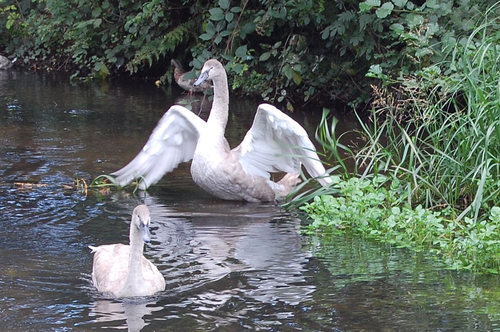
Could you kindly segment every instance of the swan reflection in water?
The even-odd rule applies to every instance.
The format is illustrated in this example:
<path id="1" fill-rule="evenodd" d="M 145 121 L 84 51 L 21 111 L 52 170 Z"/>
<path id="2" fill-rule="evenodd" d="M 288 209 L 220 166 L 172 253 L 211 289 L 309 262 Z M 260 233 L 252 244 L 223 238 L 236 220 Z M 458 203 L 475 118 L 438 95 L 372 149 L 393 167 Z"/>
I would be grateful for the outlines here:
<path id="1" fill-rule="evenodd" d="M 273 304 L 281 301 L 292 306 L 311 299 L 316 287 L 308 283 L 304 274 L 312 253 L 301 249 L 300 221 L 292 215 L 285 214 L 276 205 L 252 204 L 237 204 L 233 202 L 218 201 L 213 204 L 204 205 L 195 212 L 188 207 L 172 209 L 156 202 L 155 198 L 147 197 L 144 202 L 149 206 L 152 218 L 156 221 L 152 231 L 156 240 L 149 245 L 147 253 L 166 279 L 166 290 L 157 294 L 154 300 L 147 303 L 118 302 L 98 300 L 92 310 L 96 321 L 103 322 L 126 320 L 130 332 L 142 324 L 146 325 L 158 317 L 166 321 L 170 316 L 181 317 L 184 308 L 189 308 L 186 314 L 198 312 L 206 319 L 225 325 L 252 310 L 260 303 Z M 245 306 L 236 313 L 222 316 L 219 309 L 235 298 L 245 298 Z"/>
<path id="2" fill-rule="evenodd" d="M 144 303 L 127 300 L 121 302 L 109 300 L 98 300 L 90 304 L 92 305 L 90 316 L 92 317 L 96 316 L 96 321 L 102 323 L 108 323 L 115 328 L 121 328 L 116 326 L 115 322 L 124 321 L 123 329 L 127 328 L 129 332 L 137 332 L 147 325 L 143 318 L 145 316 L 151 315 L 152 312 L 161 310 L 161 307 L 154 306 L 156 302 L 148 302 Z"/>

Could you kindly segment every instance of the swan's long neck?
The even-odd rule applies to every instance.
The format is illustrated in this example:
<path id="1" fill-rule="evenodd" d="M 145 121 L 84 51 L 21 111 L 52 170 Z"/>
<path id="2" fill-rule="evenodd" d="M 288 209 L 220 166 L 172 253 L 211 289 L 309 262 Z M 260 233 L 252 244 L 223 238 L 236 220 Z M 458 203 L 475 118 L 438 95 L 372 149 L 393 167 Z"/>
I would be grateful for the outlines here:
<path id="1" fill-rule="evenodd" d="M 225 70 L 222 68 L 222 73 L 213 78 L 214 91 L 214 95 L 212 107 L 209 117 L 207 122 L 212 130 L 216 128 L 220 129 L 220 135 L 224 136 L 224 134 L 228 118 L 229 98 L 229 94 L 227 78 Z"/>
<path id="2" fill-rule="evenodd" d="M 128 267 L 128 275 L 122 290 L 130 294 L 131 293 L 136 292 L 143 287 L 144 281 L 143 273 L 142 268 L 142 263 L 144 244 L 140 230 L 134 225 L 130 228 L 130 247 Z"/>

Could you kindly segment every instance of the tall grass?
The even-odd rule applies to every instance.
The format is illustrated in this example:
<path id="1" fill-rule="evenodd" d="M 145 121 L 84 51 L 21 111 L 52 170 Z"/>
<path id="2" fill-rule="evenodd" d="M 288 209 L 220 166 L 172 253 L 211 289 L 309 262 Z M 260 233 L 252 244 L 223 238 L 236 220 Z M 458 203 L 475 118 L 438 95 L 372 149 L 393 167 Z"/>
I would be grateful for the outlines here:
<path id="1" fill-rule="evenodd" d="M 364 165 L 363 177 L 385 173 L 399 179 L 406 187 L 409 202 L 413 205 L 422 204 L 428 208 L 452 207 L 457 213 L 457 219 L 467 216 L 477 222 L 487 217 L 485 211 L 500 205 L 500 165 L 500 21 L 495 13 L 496 5 L 485 14 L 482 24 L 469 36 L 460 40 L 450 53 L 447 62 L 430 66 L 424 70 L 404 79 L 395 91 L 389 92 L 375 89 L 377 109 L 373 119 L 377 126 L 364 125 L 363 131 L 368 143 L 356 157 L 359 165 Z"/>
<path id="2" fill-rule="evenodd" d="M 311 202 L 305 204 L 300 208 L 307 212 L 313 221 L 305 231 L 309 233 L 328 233 L 349 232 L 400 246 L 433 252 L 441 256 L 449 267 L 489 273 L 500 273 L 500 19 L 498 3 L 483 14 L 472 34 L 449 45 L 442 45 L 443 60 L 411 75 L 402 76 L 397 80 L 372 72 L 384 80 L 381 88 L 374 87 L 372 123 L 361 122 L 361 135 L 365 136 L 366 145 L 356 152 L 338 143 L 339 138 L 335 136 L 335 122 L 329 127 L 325 116 L 321 124 L 320 140 L 323 145 L 349 152 L 356 161 L 356 168 L 349 175 L 340 153 L 329 154 L 337 163 L 336 175 L 332 177 L 331 194 L 318 193 Z"/>

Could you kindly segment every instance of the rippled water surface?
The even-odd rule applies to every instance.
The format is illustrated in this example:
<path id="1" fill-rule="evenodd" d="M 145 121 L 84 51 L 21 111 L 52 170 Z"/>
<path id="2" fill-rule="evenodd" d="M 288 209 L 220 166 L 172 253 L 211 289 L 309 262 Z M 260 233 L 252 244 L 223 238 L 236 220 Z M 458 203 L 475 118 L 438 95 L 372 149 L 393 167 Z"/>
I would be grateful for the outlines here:
<path id="1" fill-rule="evenodd" d="M 175 87 L 159 88 L 147 82 L 117 82 L 105 84 L 70 84 L 67 77 L 50 74 L 36 74 L 13 70 L 0 73 L 0 331 L 81 331 L 102 330 L 161 331 L 444 331 L 499 330 L 500 300 L 499 278 L 495 276 L 477 276 L 445 270 L 438 262 L 404 250 L 346 237 L 323 238 L 302 236 L 299 229 L 306 217 L 295 211 L 285 211 L 274 205 L 227 202 L 216 199 L 200 190 L 189 178 L 189 165 L 183 165 L 146 194 L 114 193 L 107 195 L 71 188 L 75 178 L 91 179 L 116 170 L 129 161 L 140 149 L 164 111 L 174 102 L 190 105 L 204 117 L 211 106 L 199 96 L 187 96 Z M 167 290 L 153 297 L 125 301 L 107 298 L 95 290 L 91 283 L 92 256 L 87 246 L 128 242 L 130 212 L 139 203 L 147 203 L 152 213 L 152 243 L 146 246 L 145 255 L 157 265 L 167 281 Z M 257 102 L 234 100 L 228 130 L 228 138 L 234 145 L 250 125 Z M 293 114 L 312 134 L 319 118 L 298 113 Z"/>

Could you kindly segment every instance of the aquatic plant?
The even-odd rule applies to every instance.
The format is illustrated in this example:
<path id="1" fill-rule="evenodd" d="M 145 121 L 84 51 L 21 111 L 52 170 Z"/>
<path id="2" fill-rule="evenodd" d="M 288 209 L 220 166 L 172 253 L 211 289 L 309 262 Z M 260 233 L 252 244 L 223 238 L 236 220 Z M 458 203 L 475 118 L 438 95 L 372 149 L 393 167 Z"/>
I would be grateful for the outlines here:
<path id="1" fill-rule="evenodd" d="M 376 176 L 370 180 L 353 177 L 344 181 L 338 176 L 334 176 L 333 181 L 338 191 L 337 195 L 320 195 L 315 197 L 313 201 L 300 207 L 313 221 L 303 229 L 306 234 L 320 234 L 324 236 L 328 234 L 352 234 L 417 251 L 425 251 L 437 257 L 441 257 L 450 268 L 471 270 L 477 272 L 500 273 L 500 208 L 496 207 L 491 210 L 487 220 L 476 223 L 469 217 L 461 221 L 453 217 L 453 213 L 449 208 L 438 211 L 427 210 L 420 205 L 413 207 L 406 203 L 406 190 L 399 180 L 383 176 Z"/>

